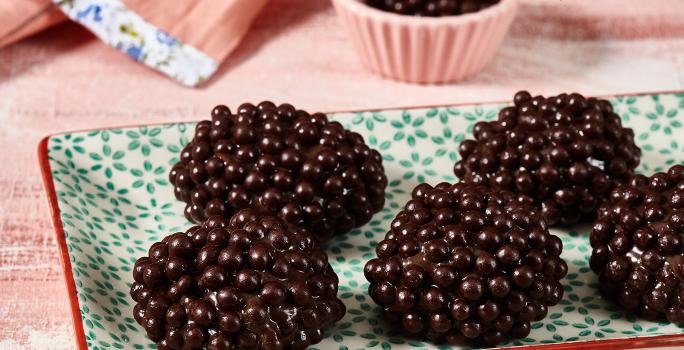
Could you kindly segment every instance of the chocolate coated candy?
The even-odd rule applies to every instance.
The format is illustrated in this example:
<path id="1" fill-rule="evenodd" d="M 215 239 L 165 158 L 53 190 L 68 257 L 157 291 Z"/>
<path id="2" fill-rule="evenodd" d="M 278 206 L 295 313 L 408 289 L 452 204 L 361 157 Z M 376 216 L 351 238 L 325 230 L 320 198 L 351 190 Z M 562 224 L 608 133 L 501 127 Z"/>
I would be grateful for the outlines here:
<path id="1" fill-rule="evenodd" d="M 650 177 L 636 175 L 627 184 L 619 186 L 611 193 L 610 200 L 601 207 L 590 237 L 591 244 L 593 248 L 590 264 L 591 268 L 599 274 L 600 289 L 603 295 L 624 307 L 650 320 L 661 320 L 665 318 L 671 322 L 684 322 L 684 213 L 684 166 L 675 165 L 666 173 L 657 173 Z"/>
<path id="2" fill-rule="evenodd" d="M 344 316 L 345 306 L 337 297 L 338 279 L 328 262 L 327 257 L 307 231 L 285 223 L 276 217 L 259 215 L 252 209 L 242 209 L 229 220 L 219 216 L 211 217 L 200 226 L 191 227 L 188 231 L 171 235 L 152 245 L 148 255 L 137 260 L 133 270 L 134 282 L 129 293 L 135 302 L 134 317 L 161 350 L 218 349 L 302 349 L 321 340 L 325 329 Z"/>
<path id="3" fill-rule="evenodd" d="M 372 7 L 385 11 L 403 15 L 429 16 L 432 17 L 456 15 L 468 13 L 476 12 L 493 5 L 501 0 L 365 0 L 365 3 Z"/>
<path id="4" fill-rule="evenodd" d="M 566 94 L 545 98 L 541 96 L 532 97 L 527 91 L 520 91 L 514 97 L 514 106 L 504 108 L 499 112 L 498 120 L 490 122 L 478 122 L 473 128 L 474 140 L 465 140 L 459 145 L 460 160 L 454 165 L 454 172 L 461 180 L 472 183 L 488 185 L 495 189 L 505 189 L 533 197 L 550 225 L 562 224 L 567 225 L 582 221 L 591 221 L 595 216 L 598 208 L 616 184 L 625 182 L 639 163 L 641 152 L 634 142 L 634 133 L 632 129 L 622 127 L 620 117 L 613 112 L 610 102 L 593 98 L 586 98 L 576 93 Z"/>
<path id="5" fill-rule="evenodd" d="M 360 134 L 344 129 L 339 122 L 330 122 L 323 113 L 310 114 L 285 103 L 277 107 L 271 102 L 266 101 L 258 105 L 242 104 L 235 115 L 225 106 L 216 106 L 212 112 L 212 120 L 198 123 L 193 140 L 182 150 L 179 161 L 172 169 L 169 177 L 176 197 L 186 203 L 185 216 L 197 224 L 214 214 L 229 217 L 238 209 L 251 208 L 278 216 L 288 222 L 306 228 L 318 240 L 326 240 L 336 233 L 344 233 L 369 221 L 374 213 L 382 209 L 387 182 L 380 153 L 366 145 Z"/>
<path id="6" fill-rule="evenodd" d="M 562 298 L 563 290 L 559 281 L 567 274 L 567 265 L 560 257 L 562 243 L 558 237 L 549 233 L 543 217 L 535 212 L 531 198 L 502 191 L 493 192 L 482 186 L 462 183 L 454 185 L 442 183 L 434 187 L 423 183 L 413 190 L 412 198 L 392 222 L 390 230 L 376 248 L 377 257 L 367 263 L 364 270 L 366 278 L 370 281 L 369 294 L 383 309 L 385 317 L 393 324 L 398 325 L 407 335 L 458 344 L 465 338 L 493 346 L 508 338 L 524 338 L 530 333 L 530 322 L 545 318 L 549 306 L 557 304 Z"/>

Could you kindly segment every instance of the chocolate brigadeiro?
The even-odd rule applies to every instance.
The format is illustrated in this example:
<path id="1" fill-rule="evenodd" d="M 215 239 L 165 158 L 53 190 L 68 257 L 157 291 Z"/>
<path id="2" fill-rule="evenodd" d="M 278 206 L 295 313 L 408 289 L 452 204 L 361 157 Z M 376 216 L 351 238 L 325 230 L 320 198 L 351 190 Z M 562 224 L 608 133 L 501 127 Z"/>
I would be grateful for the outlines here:
<path id="1" fill-rule="evenodd" d="M 459 344 L 467 338 L 492 347 L 507 338 L 524 338 L 529 334 L 531 321 L 544 319 L 550 306 L 556 304 L 562 299 L 563 289 L 559 281 L 567 272 L 567 265 L 560 257 L 563 245 L 558 237 L 549 233 L 543 217 L 535 212 L 531 199 L 503 191 L 491 191 L 482 186 L 461 183 L 453 185 L 442 182 L 434 188 L 427 184 L 422 184 L 413 189 L 412 198 L 392 222 L 390 230 L 376 248 L 377 258 L 371 259 L 365 266 L 365 276 L 370 281 L 369 294 L 383 309 L 384 317 L 392 324 L 398 325 L 406 335 Z"/>
<path id="2" fill-rule="evenodd" d="M 514 106 L 506 107 L 499 112 L 498 120 L 490 122 L 478 122 L 473 128 L 474 140 L 464 140 L 459 147 L 461 158 L 454 166 L 454 172 L 461 180 L 472 183 L 489 185 L 494 189 L 504 189 L 528 195 L 535 199 L 549 225 L 563 224 L 567 225 L 595 219 L 597 209 L 617 183 L 624 183 L 633 173 L 640 160 L 641 150 L 634 144 L 634 130 L 622 127 L 620 118 L 613 110 L 610 101 L 584 97 L 576 93 L 566 94 L 545 98 L 541 96 L 532 97 L 527 91 L 520 91 L 514 95 Z"/>
<path id="3" fill-rule="evenodd" d="M 590 261 L 591 268 L 599 274 L 600 289 L 603 295 L 649 320 L 661 320 L 665 317 L 670 322 L 683 323 L 684 317 L 684 166 L 675 165 L 666 173 L 657 173 L 650 177 L 637 175 L 627 184 L 619 186 L 611 193 L 610 200 L 601 207 L 590 238 L 593 249 Z"/>
<path id="4" fill-rule="evenodd" d="M 184 216 L 198 224 L 214 214 L 229 217 L 237 210 L 244 208 L 254 208 L 260 211 L 278 216 L 287 222 L 307 229 L 319 242 L 328 239 L 335 233 L 343 233 L 368 222 L 374 213 L 382 209 L 387 182 L 380 153 L 366 145 L 362 136 L 357 133 L 344 129 L 340 123 L 329 121 L 325 114 L 318 113 L 310 114 L 287 104 L 277 106 L 267 101 L 256 105 L 242 104 L 235 115 L 227 107 L 221 105 L 213 108 L 211 121 L 206 120 L 198 123 L 193 140 L 181 151 L 179 163 L 173 167 L 169 176 L 177 198 L 187 203 Z"/>
<path id="5" fill-rule="evenodd" d="M 457 15 L 468 13 L 476 12 L 500 2 L 500 0 L 363 0 L 367 5 L 385 11 L 403 15 L 428 16 L 433 17 Z"/>
<path id="6" fill-rule="evenodd" d="M 327 261 L 327 257 L 307 231 L 285 223 L 276 217 L 258 215 L 253 209 L 242 209 L 229 220 L 219 216 L 211 217 L 200 226 L 191 227 L 187 232 L 173 234 L 152 245 L 148 256 L 138 259 L 133 272 L 135 281 L 130 292 L 136 303 L 134 310 L 135 320 L 144 327 L 150 339 L 156 342 L 159 350 L 194 349 L 303 349 L 322 340 L 324 329 L 343 317 L 346 306 L 337 298 L 338 278 Z"/>

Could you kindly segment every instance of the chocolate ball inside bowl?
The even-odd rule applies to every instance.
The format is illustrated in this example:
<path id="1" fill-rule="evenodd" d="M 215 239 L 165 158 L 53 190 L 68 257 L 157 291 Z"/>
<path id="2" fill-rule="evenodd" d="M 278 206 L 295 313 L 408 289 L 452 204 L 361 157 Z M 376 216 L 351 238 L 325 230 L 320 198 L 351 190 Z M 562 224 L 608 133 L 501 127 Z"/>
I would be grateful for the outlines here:
<path id="1" fill-rule="evenodd" d="M 495 189 L 508 190 L 532 197 L 550 225 L 562 224 L 566 225 L 593 220 L 599 207 L 617 184 L 624 183 L 633 173 L 640 160 L 641 151 L 635 144 L 633 130 L 622 126 L 620 118 L 613 110 L 609 101 L 593 98 L 586 98 L 578 93 L 564 94 L 550 97 L 532 96 L 527 91 L 520 91 L 514 95 L 514 106 L 505 107 L 499 112 L 497 120 L 489 122 L 483 121 L 476 123 L 473 129 L 474 139 L 465 140 L 459 146 L 460 160 L 454 165 L 454 173 L 464 182 L 487 185 Z"/>
<path id="2" fill-rule="evenodd" d="M 385 11 L 403 15 L 408 15 L 432 17 L 450 16 L 476 12 L 498 3 L 501 0 L 362 0 L 369 6 Z"/>
<path id="3" fill-rule="evenodd" d="M 557 304 L 562 298 L 563 289 L 559 281 L 567 274 L 567 265 L 560 257 L 563 245 L 558 237 L 549 233 L 543 217 L 535 211 L 530 198 L 504 191 L 492 191 L 483 186 L 462 183 L 456 184 L 441 183 L 436 186 L 421 184 L 413 190 L 411 199 L 392 222 L 390 230 L 376 248 L 377 257 L 367 262 L 364 272 L 369 282 L 369 295 L 382 308 L 384 317 L 408 336 L 428 339 L 435 342 L 446 342 L 457 345 L 467 340 L 493 347 L 508 338 L 524 338 L 530 333 L 530 322 L 544 319 L 550 306 Z"/>
<path id="4" fill-rule="evenodd" d="M 267 101 L 256 105 L 244 104 L 233 114 L 227 106 L 217 106 L 212 112 L 212 119 L 198 123 L 192 141 L 180 152 L 180 161 L 173 167 L 169 176 L 176 197 L 186 203 L 185 216 L 197 224 L 214 214 L 228 217 L 241 208 L 254 208 L 260 211 L 278 216 L 287 222 L 304 227 L 319 241 L 327 240 L 336 233 L 344 233 L 369 221 L 374 213 L 382 209 L 387 182 L 380 153 L 366 145 L 361 135 L 345 129 L 340 123 L 328 120 L 327 115 L 299 110 L 288 104 L 277 105 Z"/>
<path id="5" fill-rule="evenodd" d="M 332 269 L 325 254 L 306 230 L 288 224 L 274 216 L 261 215 L 250 209 L 242 209 L 229 220 L 219 216 L 210 217 L 200 226 L 195 226 L 183 232 L 170 235 L 150 247 L 148 255 L 137 260 L 133 270 L 134 282 L 129 293 L 135 302 L 134 317 L 160 350 L 220 349 L 303 349 L 322 340 L 324 331 L 345 314 L 345 305 L 337 298 L 338 278 Z"/>
<path id="6" fill-rule="evenodd" d="M 599 276 L 600 291 L 604 296 L 625 308 L 649 320 L 660 321 L 666 318 L 669 322 L 684 323 L 684 165 L 675 165 L 667 171 L 650 176 L 636 175 L 627 183 L 618 187 L 612 192 L 609 200 L 600 209 L 590 237 L 593 249 L 589 265 Z"/>

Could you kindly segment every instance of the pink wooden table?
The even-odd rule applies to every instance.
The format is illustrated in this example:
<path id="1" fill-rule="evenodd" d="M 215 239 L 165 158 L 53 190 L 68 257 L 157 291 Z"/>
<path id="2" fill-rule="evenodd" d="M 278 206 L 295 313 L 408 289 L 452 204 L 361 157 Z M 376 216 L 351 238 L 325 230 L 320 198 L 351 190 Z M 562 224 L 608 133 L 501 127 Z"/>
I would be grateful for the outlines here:
<path id="1" fill-rule="evenodd" d="M 67 24 L 0 51 L 0 228 L 0 349 L 72 349 L 74 344 L 66 294 L 34 150 L 41 136 L 61 131 L 121 125 L 198 119 L 207 115 L 213 105 L 221 102 L 236 107 L 240 102 L 272 99 L 278 102 L 288 101 L 301 108 L 323 111 L 503 100 L 522 87 L 543 94 L 574 90 L 593 95 L 649 91 L 684 90 L 684 0 L 569 0 L 559 1 L 525 0 L 511 31 L 495 61 L 484 73 L 457 85 L 437 86 L 419 86 L 386 81 L 372 75 L 361 66 L 328 0 L 272 0 L 238 50 L 205 88 L 194 90 L 187 89 L 135 63 L 101 43 L 77 25 Z"/>

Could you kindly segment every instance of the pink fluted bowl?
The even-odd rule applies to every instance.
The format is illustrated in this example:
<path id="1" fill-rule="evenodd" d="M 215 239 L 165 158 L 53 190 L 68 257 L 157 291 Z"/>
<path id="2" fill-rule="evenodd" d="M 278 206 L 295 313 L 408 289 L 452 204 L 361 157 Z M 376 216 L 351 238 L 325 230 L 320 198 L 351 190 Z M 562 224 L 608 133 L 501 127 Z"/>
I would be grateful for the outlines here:
<path id="1" fill-rule="evenodd" d="M 415 83 L 434 84 L 455 82 L 481 71 L 493 58 L 514 18 L 518 5 L 518 0 L 502 0 L 498 3 L 475 13 L 441 17 L 424 17 L 400 15 L 375 9 L 365 4 L 360 0 L 333 0 L 334 6 L 350 34 L 352 41 L 364 64 L 372 70 L 387 78 Z"/>

